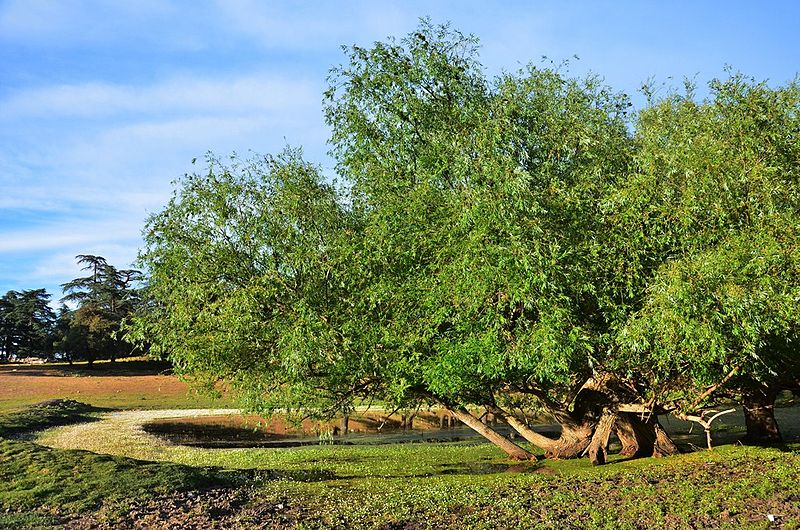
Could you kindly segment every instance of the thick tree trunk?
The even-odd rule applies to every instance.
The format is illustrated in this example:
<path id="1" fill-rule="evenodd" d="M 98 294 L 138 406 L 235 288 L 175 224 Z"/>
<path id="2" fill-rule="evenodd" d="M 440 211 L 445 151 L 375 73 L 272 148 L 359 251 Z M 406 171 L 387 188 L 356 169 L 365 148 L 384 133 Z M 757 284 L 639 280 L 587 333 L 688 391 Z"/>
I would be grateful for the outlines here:
<path id="1" fill-rule="evenodd" d="M 667 433 L 663 429 L 655 416 L 650 416 L 645 420 L 637 413 L 622 412 L 618 414 L 614 427 L 614 432 L 622 444 L 621 455 L 633 457 L 656 457 L 677 454 L 679 450 Z"/>
<path id="2" fill-rule="evenodd" d="M 593 465 L 601 465 L 606 463 L 608 454 L 608 445 L 614 424 L 617 418 L 617 414 L 611 411 L 606 411 L 601 418 L 595 430 L 590 443 L 587 449 L 588 456 Z"/>
<path id="3" fill-rule="evenodd" d="M 651 419 L 656 437 L 652 456 L 656 457 L 669 456 L 678 454 L 679 450 L 668 434 L 659 423 L 657 418 L 654 415 Z"/>
<path id="4" fill-rule="evenodd" d="M 566 413 L 558 411 L 550 411 L 561 425 L 562 431 L 560 436 L 552 448 L 545 453 L 546 458 L 567 459 L 581 457 L 586 451 L 592 439 L 596 427 L 606 408 L 612 402 L 606 387 L 609 379 L 606 375 L 595 378 L 590 378 L 583 386 L 575 398 L 572 412 Z"/>
<path id="5" fill-rule="evenodd" d="M 535 459 L 534 455 L 518 445 L 503 436 L 484 424 L 464 407 L 446 408 L 459 420 L 471 428 L 504 451 L 511 458 L 517 460 L 526 460 Z"/>
<path id="6" fill-rule="evenodd" d="M 764 389 L 747 392 L 743 394 L 743 407 L 747 432 L 743 442 L 750 444 L 759 445 L 768 445 L 782 443 L 782 437 L 774 415 L 774 405 L 777 391 Z"/>
<path id="7" fill-rule="evenodd" d="M 545 457 L 555 459 L 567 459 L 578 458 L 582 456 L 590 444 L 595 428 L 596 422 L 592 421 L 585 421 L 581 423 L 563 422 L 561 424 L 562 431 L 560 436 L 555 442 L 551 448 L 546 451 Z"/>
<path id="8" fill-rule="evenodd" d="M 621 456 L 636 457 L 650 456 L 647 452 L 647 446 L 644 422 L 640 420 L 633 414 L 623 412 L 618 414 L 617 419 L 613 428 L 613 432 L 621 442 L 622 447 L 620 452 Z"/>
<path id="9" fill-rule="evenodd" d="M 502 419 L 525 439 L 533 445 L 546 452 L 555 447 L 557 440 L 545 436 L 536 432 L 523 422 L 511 414 L 497 406 L 488 406 L 487 408 Z"/>

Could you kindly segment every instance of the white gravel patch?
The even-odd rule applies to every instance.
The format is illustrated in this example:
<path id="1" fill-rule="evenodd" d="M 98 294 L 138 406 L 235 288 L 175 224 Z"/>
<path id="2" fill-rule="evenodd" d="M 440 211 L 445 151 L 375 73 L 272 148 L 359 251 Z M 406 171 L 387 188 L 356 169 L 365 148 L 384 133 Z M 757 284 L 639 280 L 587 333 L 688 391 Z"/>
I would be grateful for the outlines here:
<path id="1" fill-rule="evenodd" d="M 147 422 L 160 419 L 242 414 L 239 409 L 172 409 L 170 410 L 144 410 L 120 411 L 101 414 L 97 421 L 54 428 L 43 431 L 37 439 L 38 443 L 49 447 L 65 449 L 81 449 L 104 454 L 117 455 L 150 460 L 168 460 L 171 453 L 178 449 L 165 441 L 144 431 L 142 425 Z"/>

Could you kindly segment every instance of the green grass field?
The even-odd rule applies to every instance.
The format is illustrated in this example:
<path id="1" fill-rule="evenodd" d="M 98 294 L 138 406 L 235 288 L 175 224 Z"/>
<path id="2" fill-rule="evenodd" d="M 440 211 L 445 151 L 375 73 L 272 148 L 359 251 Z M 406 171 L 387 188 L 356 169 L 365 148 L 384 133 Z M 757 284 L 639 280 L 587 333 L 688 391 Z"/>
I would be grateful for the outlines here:
<path id="1" fill-rule="evenodd" d="M 730 446 L 663 459 L 619 460 L 602 467 L 592 467 L 587 460 L 516 463 L 508 461 L 492 445 L 459 443 L 380 446 L 324 446 L 289 449 L 212 450 L 171 446 L 151 447 L 135 442 L 118 424 L 103 428 L 105 415 L 96 408 L 73 403 L 33 408 L 0 417 L 0 491 L 0 528 L 91 528 L 105 523 L 110 528 L 250 528 L 382 528 L 800 528 L 800 446 L 771 449 Z M 81 432 L 76 424 L 99 426 L 87 433 L 86 445 L 113 455 L 43 446 L 35 441 L 52 444 L 59 434 Z M 32 432 L 54 427 L 38 437 Z"/>

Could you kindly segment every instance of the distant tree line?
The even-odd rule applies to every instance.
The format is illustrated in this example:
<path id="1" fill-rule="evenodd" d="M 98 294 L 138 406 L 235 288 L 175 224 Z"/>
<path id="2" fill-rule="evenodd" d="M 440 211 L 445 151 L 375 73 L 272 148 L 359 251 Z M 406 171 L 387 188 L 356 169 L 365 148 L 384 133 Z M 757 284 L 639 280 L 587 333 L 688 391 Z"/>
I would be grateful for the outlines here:
<path id="1" fill-rule="evenodd" d="M 0 363 L 29 358 L 37 358 L 49 360 L 87 361 L 90 366 L 96 359 L 108 359 L 112 361 L 130 354 L 134 348 L 120 338 L 121 323 L 134 312 L 140 302 L 139 283 L 142 279 L 141 272 L 131 269 L 117 269 L 101 256 L 79 254 L 76 258 L 88 275 L 74 279 L 62 285 L 64 295 L 57 311 L 51 307 L 51 295 L 44 289 L 9 291 L 0 300 Z"/>

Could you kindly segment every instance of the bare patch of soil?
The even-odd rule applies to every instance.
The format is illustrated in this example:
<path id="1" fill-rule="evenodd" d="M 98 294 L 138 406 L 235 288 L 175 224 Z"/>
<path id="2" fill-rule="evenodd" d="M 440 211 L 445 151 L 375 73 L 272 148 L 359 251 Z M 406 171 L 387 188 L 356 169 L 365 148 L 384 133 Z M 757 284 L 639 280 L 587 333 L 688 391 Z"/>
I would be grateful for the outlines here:
<path id="1" fill-rule="evenodd" d="M 219 488 L 196 492 L 179 493 L 161 497 L 142 503 L 132 505 L 124 515 L 91 514 L 62 521 L 63 528 L 70 530 L 171 530 L 210 529 L 240 530 L 249 529 L 287 529 L 314 521 L 315 517 L 309 508 L 292 502 L 287 498 L 266 499 L 261 497 L 251 488 Z"/>
<path id="2" fill-rule="evenodd" d="M 93 369 L 87 369 L 85 365 L 30 365 L 16 364 L 0 365 L 0 410 L 9 410 L 51 399 L 70 399 L 97 406 L 121 408 L 174 408 L 188 406 L 209 405 L 211 400 L 204 398 L 199 399 L 192 394 L 188 385 L 170 373 L 168 364 L 145 361 L 128 361 L 113 363 L 96 363 Z"/>

